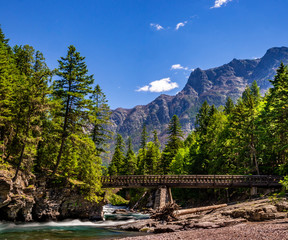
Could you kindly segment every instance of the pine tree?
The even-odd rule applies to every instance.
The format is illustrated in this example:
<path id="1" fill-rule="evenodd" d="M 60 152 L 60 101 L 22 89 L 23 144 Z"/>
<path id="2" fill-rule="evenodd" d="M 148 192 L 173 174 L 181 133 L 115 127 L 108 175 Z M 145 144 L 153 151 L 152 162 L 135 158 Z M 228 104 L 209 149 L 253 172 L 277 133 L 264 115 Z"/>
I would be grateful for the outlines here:
<path id="1" fill-rule="evenodd" d="M 263 143 L 266 147 L 265 151 L 267 155 L 267 159 L 271 159 L 271 162 L 266 163 L 269 165 L 281 166 L 281 174 L 287 174 L 288 154 L 288 125 L 287 121 L 288 117 L 288 67 L 281 63 L 280 67 L 277 69 L 277 73 L 274 78 L 271 82 L 273 86 L 270 91 L 267 97 L 267 102 L 265 107 L 265 111 L 261 116 L 263 120 L 263 125 L 262 132 L 263 138 Z"/>
<path id="2" fill-rule="evenodd" d="M 147 174 L 154 175 L 152 174 L 157 174 L 159 171 L 159 167 L 161 156 L 160 150 L 159 149 L 157 145 L 153 142 L 148 142 L 147 146 L 147 150 L 145 158 L 145 168 L 146 166 L 145 173 Z"/>
<path id="3" fill-rule="evenodd" d="M 61 159 L 67 137 L 71 134 L 81 130 L 81 123 L 87 119 L 87 109 L 89 106 L 90 101 L 87 99 L 87 95 L 91 92 L 91 85 L 93 82 L 93 75 L 88 75 L 88 70 L 86 65 L 84 61 L 85 58 L 80 56 L 80 52 L 76 52 L 76 48 L 72 45 L 68 47 L 67 57 L 61 57 L 61 60 L 58 60 L 59 64 L 59 68 L 57 71 L 57 75 L 61 78 L 54 82 L 54 88 L 53 95 L 62 101 L 62 108 L 60 114 L 63 119 L 63 123 L 61 131 L 60 142 L 60 146 L 55 166 L 52 175 L 54 175 L 58 169 Z"/>
<path id="4" fill-rule="evenodd" d="M 228 97 L 224 107 L 224 111 L 226 115 L 227 113 L 227 115 L 231 113 L 234 108 L 234 104 L 231 98 L 229 97 Z"/>
<path id="5" fill-rule="evenodd" d="M 146 159 L 145 161 L 147 150 L 147 143 L 148 135 L 146 129 L 146 125 L 144 122 L 142 129 L 140 143 L 140 148 L 138 152 L 137 159 L 137 174 L 142 174 L 142 175 L 146 173 L 147 168 L 146 163 Z"/>
<path id="6" fill-rule="evenodd" d="M 257 124 L 256 124 L 259 113 L 259 106 L 260 98 L 259 89 L 256 82 L 254 82 L 251 87 L 247 86 L 240 99 L 237 104 L 233 110 L 229 119 L 229 125 L 230 137 L 232 141 L 233 146 L 231 156 L 235 156 L 234 159 L 236 165 L 238 166 L 239 170 L 242 169 L 242 174 L 247 174 L 256 172 L 259 176 L 260 173 L 258 164 L 257 147 L 258 143 L 257 132 Z"/>
<path id="7" fill-rule="evenodd" d="M 161 161 L 161 170 L 163 174 L 168 174 L 170 165 L 173 159 L 177 153 L 178 149 L 182 147 L 183 146 L 183 142 L 182 141 L 183 135 L 180 124 L 179 119 L 175 114 L 171 119 L 168 126 L 167 133 L 169 134 L 168 139 L 168 141 L 163 151 Z"/>
<path id="8" fill-rule="evenodd" d="M 209 113 L 210 107 L 206 100 L 202 105 L 199 111 L 196 116 L 196 128 L 195 126 L 196 131 L 203 133 L 205 136 L 207 129 L 207 127 L 209 123 Z"/>
<path id="9" fill-rule="evenodd" d="M 184 175 L 188 173 L 187 159 L 189 154 L 189 148 L 187 147 L 182 148 L 178 149 L 177 153 L 173 159 L 170 165 L 170 172 L 173 174 L 180 175 L 178 174 Z"/>
<path id="10" fill-rule="evenodd" d="M 48 108 L 48 81 L 51 76 L 51 72 L 45 62 L 43 55 L 38 50 L 35 54 L 33 48 L 27 45 L 23 47 L 14 48 L 16 58 L 17 66 L 22 74 L 21 78 L 23 81 L 17 92 L 18 99 L 17 103 L 19 107 L 16 124 L 17 124 L 16 133 L 18 135 L 19 143 L 21 147 L 20 153 L 14 178 L 15 181 L 24 158 L 26 160 L 25 166 L 30 172 L 32 167 L 35 156 L 38 143 L 41 137 L 41 125 L 44 113 Z"/>
<path id="11" fill-rule="evenodd" d="M 51 75 L 50 71 L 46 65 L 42 54 L 38 50 L 35 54 L 35 50 L 30 46 L 27 45 L 23 46 L 15 46 L 13 49 L 14 53 L 12 66 L 15 66 L 15 71 L 18 75 L 13 74 L 14 78 L 9 83 L 7 82 L 6 91 L 8 86 L 13 88 L 11 92 L 13 101 L 9 100 L 10 97 L 5 97 L 6 104 L 8 103 L 11 114 L 9 120 L 5 125 L 5 128 L 9 128 L 9 137 L 4 141 L 6 146 L 3 149 L 7 150 L 5 154 L 5 159 L 10 161 L 14 164 L 16 164 L 16 172 L 13 180 L 16 180 L 17 176 L 23 162 L 24 163 L 22 167 L 27 171 L 31 171 L 36 154 L 37 145 L 41 137 L 41 125 L 43 112 L 47 110 L 48 80 Z"/>
<path id="12" fill-rule="evenodd" d="M 256 81 L 254 80 L 252 83 L 251 88 L 250 86 L 251 94 L 252 95 L 255 102 L 255 104 L 259 103 L 259 102 L 261 98 L 260 91 L 260 89 Z"/>
<path id="13" fill-rule="evenodd" d="M 129 137 L 128 140 L 126 156 L 125 157 L 123 167 L 123 175 L 131 175 L 135 174 L 135 173 L 137 169 L 136 158 L 135 154 L 133 150 L 132 141 L 131 137 Z"/>
<path id="14" fill-rule="evenodd" d="M 142 129 L 140 144 L 140 148 L 144 149 L 146 148 L 148 135 L 146 129 L 146 125 L 144 122 Z"/>
<path id="15" fill-rule="evenodd" d="M 0 26 L 0 43 L 2 43 L 9 51 L 11 54 L 11 49 L 8 43 L 9 43 L 9 39 L 6 38 L 1 28 L 1 24 Z"/>
<path id="16" fill-rule="evenodd" d="M 100 154 L 105 152 L 105 145 L 109 139 L 111 139 L 112 132 L 108 130 L 108 125 L 110 124 L 110 120 L 111 112 L 109 106 L 108 106 L 105 94 L 102 91 L 99 85 L 97 84 L 94 89 L 90 98 L 92 102 L 91 101 L 90 114 L 90 123 L 92 124 L 93 128 L 91 134 L 92 139 L 95 144 L 97 151 L 97 155 L 101 155 Z"/>
<path id="17" fill-rule="evenodd" d="M 3 39 L 6 39 L 0 28 L 0 153 L 2 160 L 7 159 L 6 156 L 7 145 L 10 139 L 13 135 L 13 129 L 12 124 L 13 124 L 12 120 L 15 114 L 15 108 L 17 104 L 15 101 L 15 89 L 19 80 L 19 74 L 15 64 L 13 53 L 9 51 L 10 47 L 3 43 Z"/>
<path id="18" fill-rule="evenodd" d="M 109 175 L 119 175 L 123 174 L 124 170 L 124 142 L 122 136 L 119 134 L 117 134 L 116 139 L 116 141 L 114 153 L 110 164 L 108 170 Z"/>
<path id="19" fill-rule="evenodd" d="M 159 141 L 157 132 L 155 129 L 153 132 L 153 142 L 158 149 L 160 149 L 161 145 L 160 141 Z"/>

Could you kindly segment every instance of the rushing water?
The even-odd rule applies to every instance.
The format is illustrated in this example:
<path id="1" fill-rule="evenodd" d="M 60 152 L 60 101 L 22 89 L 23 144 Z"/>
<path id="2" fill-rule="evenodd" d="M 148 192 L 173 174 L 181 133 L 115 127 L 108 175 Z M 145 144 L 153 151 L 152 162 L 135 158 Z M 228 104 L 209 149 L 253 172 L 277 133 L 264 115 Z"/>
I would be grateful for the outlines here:
<path id="1" fill-rule="evenodd" d="M 8 240 L 56 240 L 61 239 L 82 240 L 105 239 L 113 239 L 127 236 L 140 235 L 139 233 L 120 231 L 113 227 L 126 223 L 133 222 L 137 219 L 147 218 L 149 216 L 137 213 L 127 214 L 113 214 L 113 211 L 120 207 L 116 207 L 109 205 L 104 207 L 104 217 L 111 219 L 117 219 L 115 220 L 108 220 L 95 222 L 75 220 L 64 221 L 58 222 L 36 223 L 26 223 L 22 224 L 6 223 L 0 222 L 0 239 L 3 240 L 7 239 Z"/>

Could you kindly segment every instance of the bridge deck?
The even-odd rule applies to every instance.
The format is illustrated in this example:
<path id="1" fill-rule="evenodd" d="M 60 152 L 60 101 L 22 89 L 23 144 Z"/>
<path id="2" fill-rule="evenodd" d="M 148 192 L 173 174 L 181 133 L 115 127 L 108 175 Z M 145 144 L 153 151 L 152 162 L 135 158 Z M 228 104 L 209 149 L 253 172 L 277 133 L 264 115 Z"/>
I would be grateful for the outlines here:
<path id="1" fill-rule="evenodd" d="M 101 178 L 102 188 L 135 188 L 140 187 L 155 188 L 163 185 L 164 186 L 175 188 L 221 188 L 234 187 L 232 188 L 251 187 L 276 188 L 281 187 L 281 184 L 279 182 L 282 178 L 281 176 L 259 175 L 128 175 L 124 176 L 102 176 Z"/>

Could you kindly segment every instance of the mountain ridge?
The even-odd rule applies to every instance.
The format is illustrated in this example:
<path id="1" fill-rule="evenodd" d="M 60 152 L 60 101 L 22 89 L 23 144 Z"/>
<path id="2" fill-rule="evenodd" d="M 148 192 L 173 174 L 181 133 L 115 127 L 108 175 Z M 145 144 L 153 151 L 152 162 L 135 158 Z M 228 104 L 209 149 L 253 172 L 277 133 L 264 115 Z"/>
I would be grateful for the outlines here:
<path id="1" fill-rule="evenodd" d="M 162 94 L 146 105 L 138 105 L 133 108 L 128 109 L 122 108 L 118 108 L 113 111 L 111 117 L 111 130 L 116 133 L 120 133 L 125 139 L 130 135 L 136 150 L 140 140 L 140 135 L 144 122 L 146 125 L 148 133 L 152 138 L 152 131 L 157 130 L 161 144 L 165 143 L 166 131 L 169 122 L 174 113 L 178 116 L 184 132 L 186 135 L 192 130 L 195 123 L 195 117 L 200 106 L 206 99 L 209 104 L 213 104 L 217 107 L 224 104 L 228 96 L 235 100 L 239 98 L 247 85 L 252 83 L 255 79 L 263 94 L 271 85 L 268 80 L 273 78 L 280 63 L 288 64 L 288 47 L 274 47 L 267 50 L 262 58 L 252 59 L 238 59 L 234 58 L 230 62 L 223 65 L 205 70 L 198 68 L 191 72 L 187 82 L 183 89 L 174 96 Z"/>

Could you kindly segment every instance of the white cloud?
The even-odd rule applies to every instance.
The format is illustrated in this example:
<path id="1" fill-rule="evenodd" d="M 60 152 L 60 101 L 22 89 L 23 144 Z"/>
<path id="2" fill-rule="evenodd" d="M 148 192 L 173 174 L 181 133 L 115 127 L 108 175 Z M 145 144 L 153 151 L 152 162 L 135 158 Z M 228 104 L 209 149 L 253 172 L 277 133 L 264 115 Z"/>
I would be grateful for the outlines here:
<path id="1" fill-rule="evenodd" d="M 150 23 L 150 26 L 156 29 L 157 31 L 165 29 L 159 24 Z"/>
<path id="2" fill-rule="evenodd" d="M 168 78 L 165 78 L 151 82 L 149 85 L 144 86 L 136 90 L 138 92 L 144 91 L 145 92 L 149 91 L 150 92 L 162 92 L 169 91 L 171 90 L 179 87 L 177 83 L 175 82 L 171 82 L 171 80 L 168 76 Z"/>
<path id="3" fill-rule="evenodd" d="M 184 27 L 187 23 L 189 21 L 183 21 L 185 22 L 181 22 L 177 24 L 175 29 L 177 30 L 181 27 Z"/>
<path id="4" fill-rule="evenodd" d="M 188 67 L 184 67 L 180 65 L 182 64 L 175 64 L 173 65 L 172 65 L 170 70 L 189 70 L 189 68 Z"/>
<path id="5" fill-rule="evenodd" d="M 223 4 L 227 4 L 229 2 L 233 0 L 215 0 L 214 6 L 210 8 L 220 8 Z"/>

